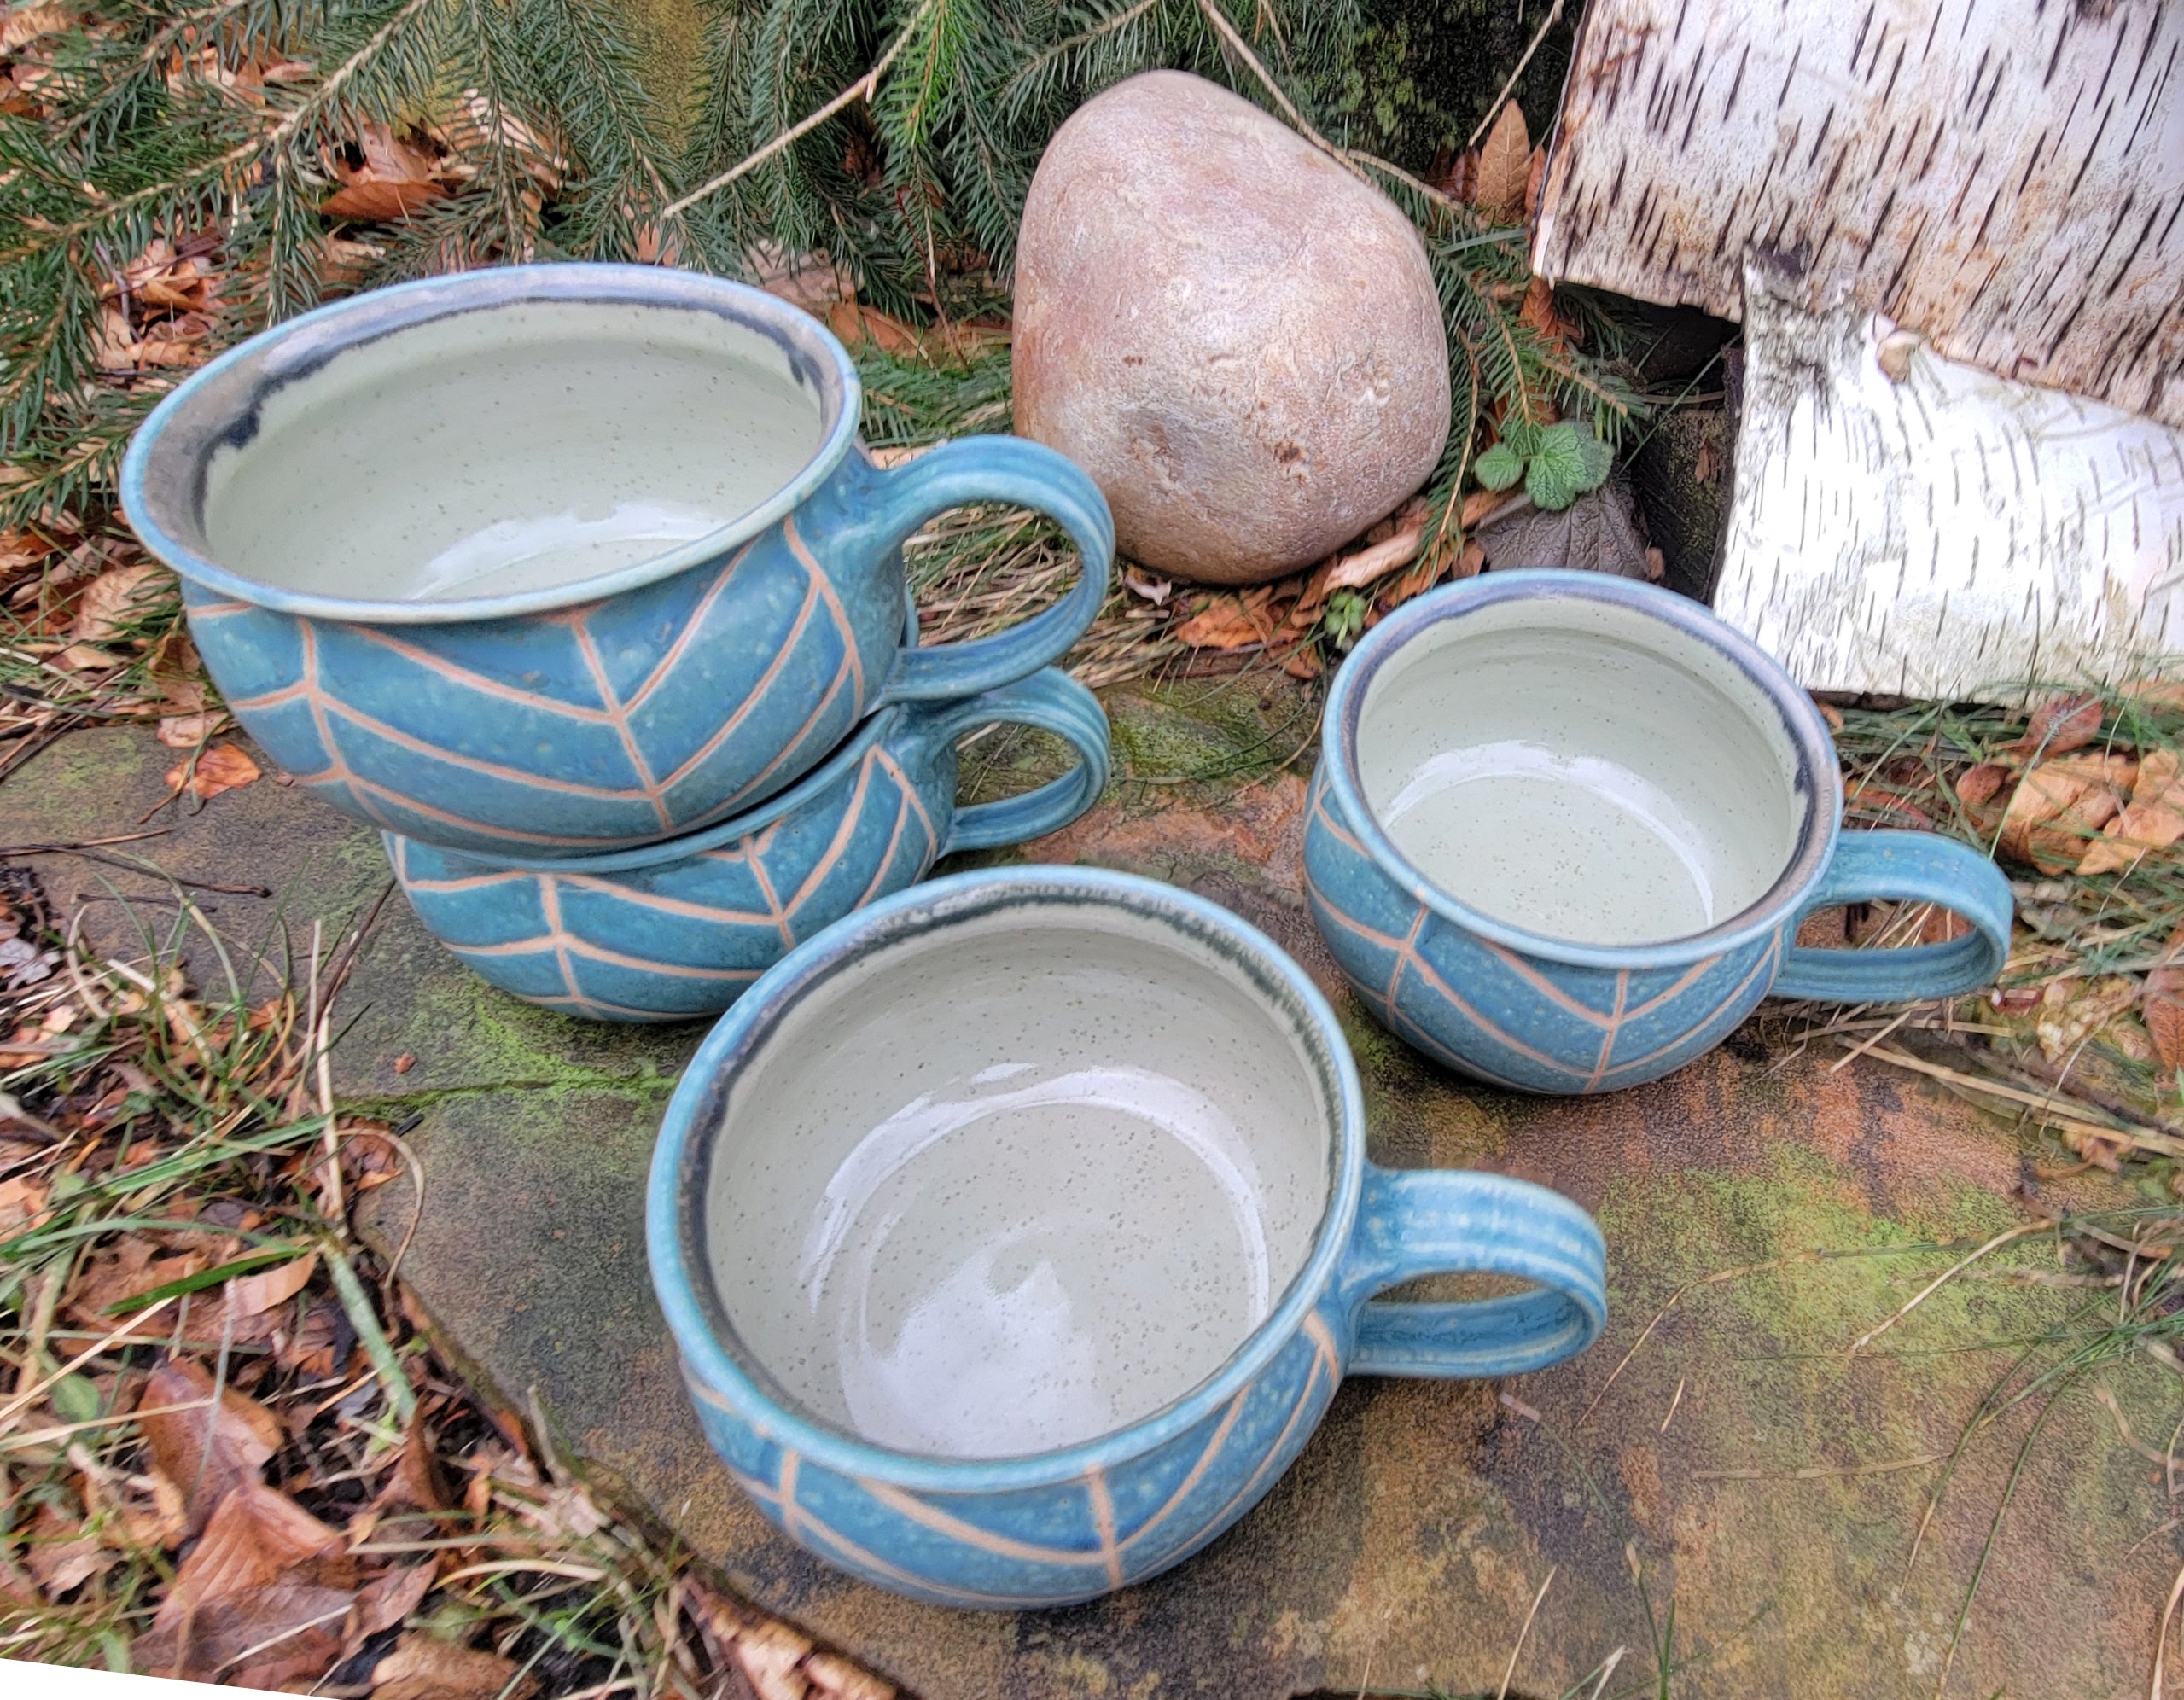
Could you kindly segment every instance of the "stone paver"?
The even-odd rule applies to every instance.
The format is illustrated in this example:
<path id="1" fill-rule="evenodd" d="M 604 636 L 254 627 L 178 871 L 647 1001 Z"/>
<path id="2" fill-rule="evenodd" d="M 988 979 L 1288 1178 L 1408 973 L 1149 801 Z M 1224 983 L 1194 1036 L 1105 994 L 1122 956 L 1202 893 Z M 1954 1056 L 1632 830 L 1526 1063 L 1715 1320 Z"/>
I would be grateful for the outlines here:
<path id="1" fill-rule="evenodd" d="M 415 1123 L 428 1188 L 405 1272 L 457 1348 L 514 1400 L 531 1397 L 574 1451 L 721 1569 L 748 1596 L 931 1700 L 976 1696 L 1274 1696 L 1365 1686 L 1494 1692 L 1534 1594 L 1554 1569 L 1510 1693 L 1559 1696 L 1623 1647 L 1610 1692 L 1652 1692 L 1655 1651 L 1633 1560 L 1657 1623 L 1674 1608 L 1678 1696 L 1929 1695 L 2032 1409 L 2017 1410 L 1971 1441 L 1914 1563 L 1906 1558 L 1946 1454 L 2013 1352 L 2084 1295 L 2000 1280 L 1954 1284 L 1855 1359 L 1843 1350 L 1944 1266 L 1936 1255 L 1813 1255 L 1988 1235 L 2017 1220 L 2031 1143 L 1930 1082 L 1877 1065 L 1741 1044 L 1653 1086 L 1586 1102 L 1523 1099 L 1459 1084 L 1389 1039 L 1345 995 L 1298 896 L 1302 783 L 1291 774 L 1211 804 L 1184 788 L 1120 787 L 1092 817 L 1034 851 L 1175 879 L 1240 911 L 1288 946 L 1336 998 L 1366 1078 L 1373 1155 L 1382 1162 L 1491 1167 L 1562 1187 L 1599 1214 L 1610 1245 L 1612 1322 L 1603 1342 L 1572 1365 L 1500 1385 L 1353 1381 L 1296 1468 L 1238 1528 L 1182 1569 L 1095 1605 L 1047 1614 L 979 1615 L 911 1604 L 840 1577 L 772 1534 L 714 1465 L 690 1418 L 644 1272 L 641 1185 L 665 1091 L 699 1030 L 591 1027 L 530 1010 L 470 980 L 393 901 L 352 985 L 338 1080 Z M 2040 1696 L 2143 1692 L 2159 1602 L 2179 1558 L 2156 1470 L 2082 1393 L 2056 1406 L 2002 1518 L 1946 1691 Z M 282 890 L 292 934 L 367 906 L 384 882 L 373 836 L 271 781 L 217 799 L 145 848 L 182 876 Z M 169 752 L 127 729 L 67 737 L 6 786 L 0 840 L 19 843 L 124 832 L 158 798 Z M 2158 1447 L 2169 1423 L 2162 1371 L 2129 1364 L 2108 1385 Z M 1192 743 L 1150 698 L 1115 704 L 1130 752 Z M 156 887 L 65 858 L 39 859 L 55 896 Z M 228 937 L 265 928 L 273 902 L 206 894 Z M 399 1240 L 416 1203 L 403 1183 L 373 1194 L 376 1232 Z"/>

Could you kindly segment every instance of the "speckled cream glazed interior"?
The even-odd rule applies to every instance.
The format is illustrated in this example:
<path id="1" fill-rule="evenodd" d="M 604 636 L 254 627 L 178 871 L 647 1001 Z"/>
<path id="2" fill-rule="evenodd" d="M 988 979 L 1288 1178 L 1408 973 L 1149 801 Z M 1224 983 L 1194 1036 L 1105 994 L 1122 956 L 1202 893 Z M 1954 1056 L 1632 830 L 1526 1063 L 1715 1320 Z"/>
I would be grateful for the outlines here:
<path id="1" fill-rule="evenodd" d="M 716 1292 L 751 1367 L 822 1423 L 898 1451 L 958 1458 L 1014 1457 L 1079 1443 L 1153 1414 L 1215 1373 L 1268 1315 L 1307 1258 L 1331 1195 L 1337 1117 L 1302 1024 L 1205 941 L 1152 917 L 1104 905 L 1061 903 L 1004 908 L 888 940 L 805 991 L 732 1086 L 708 1167 L 704 1237 Z"/>
<path id="2" fill-rule="evenodd" d="M 236 574 L 277 588 L 352 599 L 392 601 L 480 597 L 549 589 L 644 561 L 730 525 L 789 483 L 822 444 L 822 407 L 774 340 L 714 312 L 609 301 L 527 300 L 425 320 L 357 344 L 258 396 L 253 429 L 237 429 L 215 448 L 206 474 L 202 520 L 207 556 Z"/>
<path id="3" fill-rule="evenodd" d="M 1486 916 L 1550 938 L 1590 945 L 1636 945 L 1685 938 L 1727 921 L 1764 897 L 1796 853 L 1809 802 L 1797 789 L 1796 751 L 1778 709 L 1731 659 L 1702 640 L 1627 606 L 1573 597 L 1532 596 L 1494 602 L 1425 630 L 1380 667 L 1359 712 L 1355 754 L 1363 793 L 1390 841 L 1430 882 Z"/>

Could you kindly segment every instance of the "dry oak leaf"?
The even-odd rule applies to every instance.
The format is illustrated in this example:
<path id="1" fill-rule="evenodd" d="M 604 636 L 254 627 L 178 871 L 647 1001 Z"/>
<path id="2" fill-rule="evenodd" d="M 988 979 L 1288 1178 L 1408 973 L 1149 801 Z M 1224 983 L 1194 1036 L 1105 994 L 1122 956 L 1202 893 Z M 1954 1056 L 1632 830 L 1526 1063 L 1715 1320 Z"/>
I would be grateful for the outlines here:
<path id="1" fill-rule="evenodd" d="M 226 1284 L 227 1304 L 237 1317 L 256 1316 L 287 1301 L 306 1284 L 317 1265 L 317 1254 L 312 1251 L 282 1265 L 231 1278 Z"/>
<path id="2" fill-rule="evenodd" d="M 205 1528 L 214 1511 L 235 1488 L 260 1482 L 265 1465 L 284 1444 L 285 1436 L 277 1418 L 265 1406 L 232 1388 L 223 1388 L 217 1413 L 212 1405 L 213 1376 L 193 1359 L 171 1359 L 154 1371 L 141 1397 L 140 1409 L 160 1413 L 141 1418 L 141 1429 L 151 1450 L 156 1470 L 189 1493 L 189 1529 L 193 1534 Z M 193 1410 L 161 1410 L 176 1406 L 196 1406 Z"/>
<path id="3" fill-rule="evenodd" d="M 2141 1014 L 2160 1061 L 2172 1074 L 2184 1067 L 2184 926 L 2180 926 L 2165 942 L 2161 955 L 2172 964 L 2157 968 L 2148 973 L 2143 985 Z"/>
<path id="4" fill-rule="evenodd" d="M 2121 810 L 2123 798 L 2134 784 L 2138 764 L 2134 759 L 2118 756 L 2067 756 L 2045 762 L 2023 775 L 2010 801 L 2001 827 L 2000 845 L 2006 853 L 2053 875 L 2074 869 L 2100 829 Z"/>
<path id="5" fill-rule="evenodd" d="M 2051 757 L 2084 747 L 2100 735 L 2103 705 L 2097 696 L 2078 695 L 2052 699 L 2036 707 L 2031 715 L 2026 733 L 2005 748 L 2010 752 L 2031 756 Z"/>
<path id="6" fill-rule="evenodd" d="M 2119 688 L 2121 695 L 2145 707 L 2184 712 L 2184 680 L 2146 679 L 2129 683 Z"/>
<path id="7" fill-rule="evenodd" d="M 1262 643 L 1270 636 L 1271 623 L 1253 613 L 1234 595 L 1218 596 L 1188 620 L 1173 628 L 1171 635 L 1191 647 L 1228 650 Z"/>
<path id="8" fill-rule="evenodd" d="M 322 1674 L 339 1653 L 355 1603 L 353 1561 L 347 1557 L 339 1534 L 284 1495 L 253 1479 L 235 1487 L 221 1499 L 201 1539 L 181 1565 L 147 1633 L 131 1646 L 137 1663 L 151 1671 L 189 1680 L 221 1676 L 238 1685 L 277 1687 L 288 1680 Z"/>
<path id="9" fill-rule="evenodd" d="M 170 789 L 178 792 L 184 789 L 200 800 L 209 800 L 227 791 L 246 786 L 261 777 L 261 770 L 239 746 L 229 742 L 207 748 L 194 763 L 179 764 L 164 777 Z"/>
<path id="10" fill-rule="evenodd" d="M 824 316 L 829 328 L 842 341 L 853 346 L 868 342 L 886 353 L 899 357 L 923 355 L 925 346 L 917 331 L 900 319 L 852 300 L 842 300 L 828 308 Z"/>
<path id="11" fill-rule="evenodd" d="M 101 644 L 118 639 L 161 602 L 173 581 L 167 569 L 150 562 L 109 567 L 86 587 L 77 602 L 70 636 L 79 644 Z"/>
<path id="12" fill-rule="evenodd" d="M 103 1547 L 95 1536 L 73 1533 L 80 1525 L 47 1506 L 29 1529 L 23 1557 L 38 1585 L 49 1598 L 55 1601 L 119 1561 L 117 1555 Z"/>
<path id="13" fill-rule="evenodd" d="M 170 748 L 186 750 L 196 748 L 229 725 L 229 716 L 224 709 L 162 716 L 157 723 L 156 736 L 159 742 Z"/>
<path id="14" fill-rule="evenodd" d="M 2141 760 L 2129 801 L 2103 829 L 2103 836 L 2088 847 L 2076 870 L 2086 876 L 2132 868 L 2148 853 L 2169 847 L 2184 835 L 2184 763 L 2175 750 L 2164 748 L 2150 750 Z"/>
<path id="15" fill-rule="evenodd" d="M 811 1685 L 797 1668 L 813 1649 L 811 1641 L 779 1621 L 762 1621 L 744 1629 L 734 1642 L 736 1658 L 760 1700 L 803 1700 Z"/>
<path id="16" fill-rule="evenodd" d="M 1499 215 L 1520 212 L 1530 171 L 1531 147 L 1522 110 L 1513 101 L 1505 104 L 1481 148 L 1474 202 L 1482 210 Z"/>
<path id="17" fill-rule="evenodd" d="M 1979 764 L 1967 770 L 1957 778 L 1954 788 L 1957 795 L 1967 806 L 1978 807 L 1991 801 L 2015 770 L 2003 764 L 1989 762 Z M 1840 716 L 1838 713 L 1836 722 L 1839 731 Z"/>
<path id="18" fill-rule="evenodd" d="M 412 143 L 394 136 L 385 125 L 366 124 L 356 144 L 363 156 L 362 166 L 352 167 L 338 156 L 333 167 L 341 186 L 320 206 L 328 218 L 379 223 L 402 218 L 447 192 L 434 178 L 432 157 Z"/>
<path id="19" fill-rule="evenodd" d="M 367 1586 L 356 1596 L 357 1615 L 342 1656 L 352 1656 L 367 1638 L 399 1626 L 416 1609 L 430 1589 L 437 1574 L 437 1560 L 428 1558 L 424 1563 L 388 1570 Z"/>
<path id="20" fill-rule="evenodd" d="M 2059 980 L 2051 982 L 2044 992 L 2034 1023 L 2034 1033 L 2041 1051 L 2050 1062 L 2063 1062 L 2094 1034 L 2138 1001 L 2138 982 L 2123 975 L 2105 975 L 2091 981 Z"/>
<path id="21" fill-rule="evenodd" d="M 371 1700 L 495 1700 L 505 1691 L 504 1700 L 525 1700 L 538 1689 L 537 1679 L 527 1673 L 513 1688 L 508 1686 L 520 1668 L 514 1661 L 486 1651 L 460 1646 L 423 1631 L 409 1631 L 375 1668 Z"/>

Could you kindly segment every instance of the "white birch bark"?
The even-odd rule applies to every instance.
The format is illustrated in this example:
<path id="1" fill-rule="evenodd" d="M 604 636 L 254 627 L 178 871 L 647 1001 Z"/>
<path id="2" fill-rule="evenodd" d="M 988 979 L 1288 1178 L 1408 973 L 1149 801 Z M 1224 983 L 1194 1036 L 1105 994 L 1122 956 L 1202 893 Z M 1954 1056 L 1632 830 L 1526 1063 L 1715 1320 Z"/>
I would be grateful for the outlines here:
<path id="1" fill-rule="evenodd" d="M 2030 681 L 2119 683 L 2184 669 L 2184 432 L 2095 401 L 2008 381 L 1940 356 L 1923 340 L 1849 305 L 1817 316 L 1804 310 L 1804 286 L 1753 265 L 1744 281 L 1747 373 L 1716 612 L 1779 658 L 1808 689 L 2015 702 Z"/>
<path id="2" fill-rule="evenodd" d="M 1740 317 L 1740 268 L 1748 248 L 1781 255 L 1808 280 L 1808 307 L 1844 300 L 1921 330 L 1948 357 L 2184 425 L 2184 6 L 2175 0 L 1590 0 L 1581 26 L 1551 151 L 1532 253 L 1541 275 Z"/>

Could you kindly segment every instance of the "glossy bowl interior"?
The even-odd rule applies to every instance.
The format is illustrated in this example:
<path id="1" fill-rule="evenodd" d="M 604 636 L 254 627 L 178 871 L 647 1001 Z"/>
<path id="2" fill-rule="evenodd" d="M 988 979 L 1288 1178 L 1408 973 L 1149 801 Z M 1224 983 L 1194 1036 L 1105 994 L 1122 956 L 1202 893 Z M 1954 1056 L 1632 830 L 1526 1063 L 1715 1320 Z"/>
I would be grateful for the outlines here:
<path id="1" fill-rule="evenodd" d="M 777 1401 L 830 1430 L 894 1452 L 964 1459 L 1020 1457 L 1088 1442 L 1172 1406 L 1220 1370 L 1266 1320 L 1312 1257 L 1335 1185 L 1340 1138 L 1324 1037 L 1213 940 L 1133 909 L 1080 902 L 997 907 L 940 927 L 894 931 L 772 1002 L 762 1041 L 749 1044 L 707 1139 L 701 1244 L 729 1349 Z"/>
<path id="2" fill-rule="evenodd" d="M 1488 603 L 1422 629 L 1378 663 L 1359 710 L 1354 745 L 1357 777 L 1379 827 L 1409 864 L 1438 888 L 1491 918 L 1546 937 L 1605 946 L 1641 944 L 1701 934 L 1757 905 L 1780 881 L 1814 824 L 1811 795 L 1785 719 L 1766 691 L 1721 649 L 1637 605 L 1575 596 L 1522 596 Z"/>

